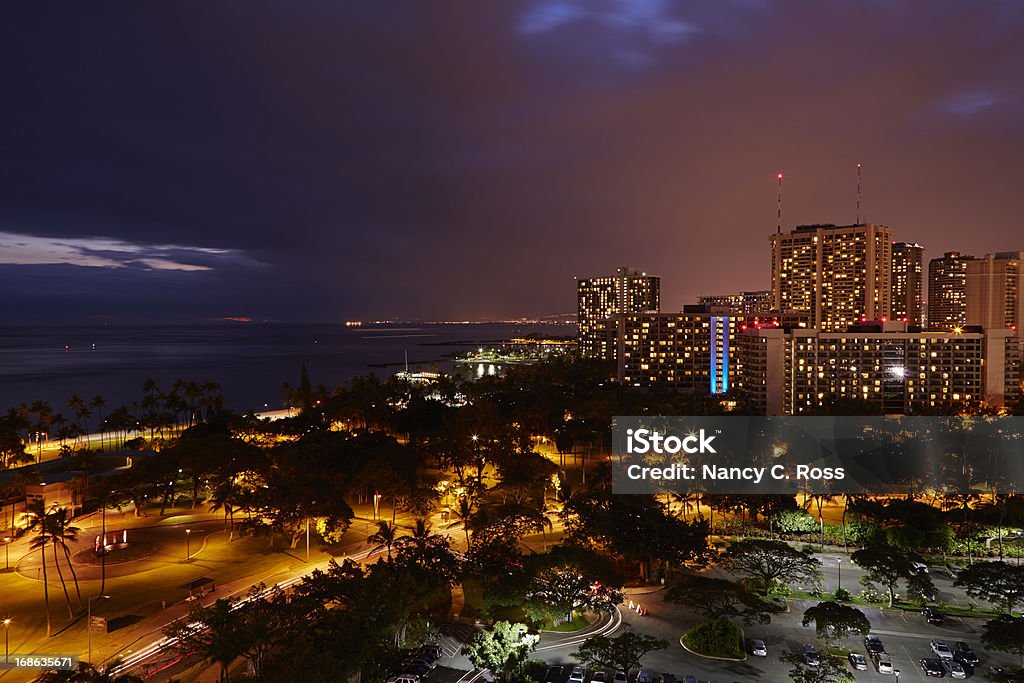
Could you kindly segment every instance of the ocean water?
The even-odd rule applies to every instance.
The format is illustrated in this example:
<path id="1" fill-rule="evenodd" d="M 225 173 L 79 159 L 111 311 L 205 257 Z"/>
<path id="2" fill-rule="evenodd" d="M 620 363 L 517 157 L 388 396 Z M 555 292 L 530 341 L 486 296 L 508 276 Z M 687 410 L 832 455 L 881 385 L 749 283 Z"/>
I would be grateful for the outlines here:
<path id="1" fill-rule="evenodd" d="M 533 333 L 562 336 L 575 335 L 575 326 L 519 324 L 458 324 L 386 325 L 351 328 L 338 324 L 223 324 L 182 326 L 84 326 L 0 327 L 0 410 L 22 403 L 44 400 L 67 415 L 67 398 L 75 392 L 87 400 L 98 394 L 104 398 L 108 409 L 141 399 L 143 382 L 152 377 L 162 390 L 169 390 L 176 379 L 200 382 L 213 379 L 221 384 L 227 405 L 238 411 L 282 408 L 282 383 L 298 384 L 303 363 L 307 368 L 313 385 L 336 386 L 355 376 L 373 373 L 384 378 L 403 368 L 406 352 L 411 368 L 451 370 L 450 355 L 492 342 Z"/>

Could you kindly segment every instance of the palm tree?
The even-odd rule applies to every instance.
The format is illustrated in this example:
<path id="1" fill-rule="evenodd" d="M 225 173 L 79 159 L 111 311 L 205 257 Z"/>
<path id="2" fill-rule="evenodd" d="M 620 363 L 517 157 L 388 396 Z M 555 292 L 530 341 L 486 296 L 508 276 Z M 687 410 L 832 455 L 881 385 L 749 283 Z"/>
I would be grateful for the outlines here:
<path id="1" fill-rule="evenodd" d="M 398 538 L 398 530 L 396 526 L 386 521 L 378 522 L 378 531 L 367 538 L 368 543 L 377 543 L 378 545 L 372 549 L 371 553 L 379 551 L 381 549 L 386 549 L 388 560 L 392 558 L 392 548 Z"/>
<path id="2" fill-rule="evenodd" d="M 450 528 L 462 524 L 465 536 L 467 551 L 471 549 L 470 524 L 475 514 L 475 506 L 473 500 L 466 496 L 461 496 L 458 500 L 458 506 L 450 512 L 456 519 L 447 526 Z"/>
<path id="3" fill-rule="evenodd" d="M 680 504 L 680 510 L 683 514 L 683 519 L 686 520 L 689 512 L 699 500 L 699 495 L 691 492 L 674 492 L 670 494 L 671 500 Z M 669 509 L 671 515 L 671 506 Z"/>
<path id="4" fill-rule="evenodd" d="M 72 525 L 66 508 L 58 508 L 53 510 L 51 516 L 52 524 L 51 533 L 55 556 L 55 563 L 60 573 L 56 552 L 58 547 L 62 550 L 73 578 L 79 605 L 82 605 L 79 582 L 74 568 L 68 543 L 73 543 L 77 541 L 80 528 Z"/>
<path id="5" fill-rule="evenodd" d="M 423 564 L 427 557 L 430 546 L 439 536 L 433 532 L 430 525 L 426 520 L 420 518 L 415 521 L 415 525 L 410 535 L 398 539 L 393 543 L 396 547 L 408 549 L 415 560 L 419 564 Z"/>
<path id="6" fill-rule="evenodd" d="M 102 396 L 97 394 L 98 395 L 93 396 L 89 403 L 89 407 L 97 410 L 98 418 L 98 428 L 101 438 L 101 443 L 100 450 L 103 450 L 103 425 L 104 421 L 103 414 L 103 410 L 106 406 L 105 400 Z"/>
<path id="7" fill-rule="evenodd" d="M 73 393 L 69 398 L 67 403 L 67 407 L 72 410 L 76 418 L 76 424 L 81 430 L 82 426 L 83 411 L 88 410 L 85 401 L 77 393 Z M 77 444 L 77 436 L 76 438 L 76 446 Z"/>
<path id="8" fill-rule="evenodd" d="M 32 550 L 39 549 L 41 553 L 41 562 L 43 578 L 44 598 L 44 605 L 47 623 L 47 637 L 52 637 L 52 623 L 49 606 L 48 584 L 45 552 L 46 546 L 50 540 L 47 530 L 46 518 L 48 514 L 41 499 L 34 499 L 26 508 L 26 513 L 32 516 L 28 529 L 38 528 L 38 533 L 32 540 L 30 546 Z"/>
<path id="9" fill-rule="evenodd" d="M 210 497 L 210 511 L 224 510 L 225 524 L 229 529 L 229 542 L 233 541 L 234 527 L 234 512 L 240 497 L 240 493 L 234 479 L 234 475 L 225 478 L 214 487 Z"/>
<path id="10" fill-rule="evenodd" d="M 37 456 L 41 462 L 42 435 L 49 432 L 49 428 L 53 421 L 53 413 L 52 409 L 48 403 L 44 401 L 34 401 L 28 411 L 37 415 L 36 423 L 31 427 L 35 433 L 37 444 Z"/>

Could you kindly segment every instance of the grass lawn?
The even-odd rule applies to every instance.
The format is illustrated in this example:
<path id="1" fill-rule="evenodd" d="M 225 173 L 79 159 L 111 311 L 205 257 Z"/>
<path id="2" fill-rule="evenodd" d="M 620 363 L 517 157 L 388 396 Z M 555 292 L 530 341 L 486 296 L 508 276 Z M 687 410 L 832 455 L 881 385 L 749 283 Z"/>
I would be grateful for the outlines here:
<path id="1" fill-rule="evenodd" d="M 746 657 L 743 647 L 743 633 L 741 628 L 733 622 L 723 619 L 712 621 L 706 621 L 699 624 L 682 636 L 681 641 L 686 648 L 698 654 L 711 657 L 741 660 Z"/>
<path id="2" fill-rule="evenodd" d="M 580 630 L 590 625 L 590 622 L 581 614 L 579 614 L 571 621 L 554 626 L 545 630 L 549 630 L 559 632 L 572 632 Z"/>

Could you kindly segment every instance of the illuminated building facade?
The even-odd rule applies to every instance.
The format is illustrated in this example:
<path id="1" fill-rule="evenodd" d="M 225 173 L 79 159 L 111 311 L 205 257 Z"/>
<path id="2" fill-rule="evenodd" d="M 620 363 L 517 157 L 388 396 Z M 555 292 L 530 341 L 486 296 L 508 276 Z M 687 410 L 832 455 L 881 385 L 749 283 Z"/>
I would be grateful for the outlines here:
<path id="1" fill-rule="evenodd" d="M 919 327 L 891 321 L 856 326 L 845 332 L 821 332 L 811 329 L 749 329 L 740 333 L 736 340 L 735 384 L 758 409 L 769 415 L 795 415 L 812 412 L 843 399 L 864 400 L 875 404 L 883 414 L 912 414 L 915 410 L 981 403 L 999 407 L 1020 399 L 1021 341 L 1008 330 L 972 330 L 959 333 L 921 332 Z"/>
<path id="2" fill-rule="evenodd" d="M 820 225 L 799 226 L 790 232 L 771 235 L 772 257 L 772 310 L 805 311 L 810 315 L 811 326 L 826 331 L 840 331 L 863 320 L 888 319 L 890 315 L 892 252 L 892 230 L 886 226 L 870 224 L 848 226 Z"/>
<path id="3" fill-rule="evenodd" d="M 745 291 L 738 294 L 701 296 L 699 300 L 699 305 L 720 308 L 727 308 L 738 314 L 749 315 L 766 315 L 771 311 L 772 305 L 771 290 L 758 290 L 756 291 Z"/>
<path id="4" fill-rule="evenodd" d="M 623 267 L 613 276 L 577 280 L 579 346 L 582 354 L 587 357 L 611 360 L 616 357 L 616 327 L 612 318 L 620 314 L 655 313 L 660 310 L 660 278 L 631 268 Z"/>
<path id="5" fill-rule="evenodd" d="M 618 317 L 618 379 L 625 385 L 639 387 L 661 386 L 702 393 L 723 394 L 729 390 L 731 381 L 733 345 L 738 322 L 729 309 L 698 306 L 686 306 L 683 313 L 629 314 Z"/>
<path id="6" fill-rule="evenodd" d="M 945 252 L 942 257 L 933 258 L 929 263 L 928 278 L 927 328 L 933 331 L 952 331 L 958 328 L 963 328 L 967 323 L 967 264 L 975 258 L 955 252 Z"/>
<path id="7" fill-rule="evenodd" d="M 1022 290 L 1022 267 L 1024 263 L 1024 252 L 1000 252 L 966 262 L 965 319 L 967 325 L 976 325 L 986 329 L 1008 328 L 1012 330 L 1019 336 L 1024 335 L 1024 298 Z"/>
<path id="8" fill-rule="evenodd" d="M 906 322 L 913 325 L 924 324 L 923 295 L 923 246 L 916 244 L 898 241 L 892 245 L 891 298 L 891 319 Z"/>

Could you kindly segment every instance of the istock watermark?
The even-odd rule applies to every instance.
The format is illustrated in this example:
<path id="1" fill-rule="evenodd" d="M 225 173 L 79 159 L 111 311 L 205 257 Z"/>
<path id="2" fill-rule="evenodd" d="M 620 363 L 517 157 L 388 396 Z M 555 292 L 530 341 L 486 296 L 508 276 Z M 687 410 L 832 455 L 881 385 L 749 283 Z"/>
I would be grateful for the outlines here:
<path id="1" fill-rule="evenodd" d="M 613 493 L 705 492 L 714 494 L 953 493 L 1024 493 L 1024 417 L 825 417 L 661 416 L 657 417 L 615 417 L 613 425 Z"/>

